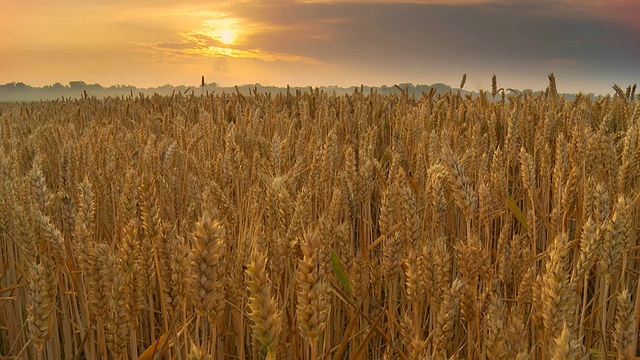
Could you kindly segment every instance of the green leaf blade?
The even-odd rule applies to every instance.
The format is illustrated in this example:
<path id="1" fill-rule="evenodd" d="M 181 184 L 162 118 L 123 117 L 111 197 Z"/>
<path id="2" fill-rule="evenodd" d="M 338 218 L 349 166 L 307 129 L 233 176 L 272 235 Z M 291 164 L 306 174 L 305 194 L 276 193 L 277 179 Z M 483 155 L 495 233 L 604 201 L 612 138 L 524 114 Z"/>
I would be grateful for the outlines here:
<path id="1" fill-rule="evenodd" d="M 351 297 L 351 290 L 348 275 L 341 263 L 339 258 L 333 249 L 331 251 L 331 261 L 332 267 L 334 274 L 343 287 L 346 293 Z"/>

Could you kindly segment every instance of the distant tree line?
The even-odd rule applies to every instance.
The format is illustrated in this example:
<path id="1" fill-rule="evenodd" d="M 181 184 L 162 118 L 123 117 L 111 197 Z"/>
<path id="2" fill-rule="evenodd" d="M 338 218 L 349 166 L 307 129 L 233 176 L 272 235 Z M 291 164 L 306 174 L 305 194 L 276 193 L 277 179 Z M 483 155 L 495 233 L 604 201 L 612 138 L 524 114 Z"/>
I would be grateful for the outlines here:
<path id="1" fill-rule="evenodd" d="M 178 92 L 184 95 L 192 94 L 197 97 L 203 94 L 239 92 L 244 95 L 249 95 L 255 92 L 272 94 L 301 91 L 309 91 L 317 88 L 307 87 L 286 87 L 264 86 L 257 84 L 250 84 L 232 87 L 221 87 L 215 82 L 207 84 L 203 87 L 199 86 L 175 86 L 167 84 L 159 87 L 143 88 L 127 85 L 116 85 L 105 87 L 99 84 L 88 84 L 82 81 L 72 81 L 67 85 L 57 83 L 40 87 L 34 87 L 21 82 L 12 82 L 0 86 L 0 102 L 24 102 L 69 99 L 77 99 L 85 97 L 94 97 L 98 98 L 138 96 L 142 94 L 148 97 L 155 94 L 164 95 L 170 95 Z M 400 94 L 405 91 L 410 96 L 420 97 L 423 93 L 427 94 L 434 89 L 435 94 L 443 94 L 450 91 L 460 91 L 442 83 L 430 85 L 416 85 L 409 83 L 403 83 L 398 85 L 388 86 L 384 85 L 379 87 L 361 86 L 344 87 L 330 86 L 317 87 L 318 90 L 330 94 L 341 95 L 358 91 L 366 93 L 373 91 L 383 94 Z M 463 95 L 471 94 L 476 95 L 478 93 L 460 90 Z M 572 99 L 574 94 L 564 94 L 567 98 Z M 533 93 L 530 89 L 523 91 Z M 588 96 L 594 97 L 593 93 Z"/>

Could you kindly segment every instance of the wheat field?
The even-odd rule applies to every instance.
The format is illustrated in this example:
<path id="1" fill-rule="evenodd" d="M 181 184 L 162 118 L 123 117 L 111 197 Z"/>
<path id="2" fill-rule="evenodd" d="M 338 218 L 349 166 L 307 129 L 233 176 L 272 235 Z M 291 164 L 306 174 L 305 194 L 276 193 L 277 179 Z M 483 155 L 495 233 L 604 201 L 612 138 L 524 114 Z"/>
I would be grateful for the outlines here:
<path id="1" fill-rule="evenodd" d="M 557 93 L 553 75 L 542 94 L 518 94 L 497 89 L 495 77 L 491 92 L 463 96 L 461 92 L 383 95 L 359 91 L 339 97 L 316 90 L 279 94 L 214 94 L 66 100 L 52 102 L 0 104 L 0 267 L 0 356 L 5 359 L 633 359 L 637 355 L 640 314 L 640 270 L 638 238 L 640 227 L 640 107 L 634 86 L 594 100 L 580 95 L 570 102 Z"/>

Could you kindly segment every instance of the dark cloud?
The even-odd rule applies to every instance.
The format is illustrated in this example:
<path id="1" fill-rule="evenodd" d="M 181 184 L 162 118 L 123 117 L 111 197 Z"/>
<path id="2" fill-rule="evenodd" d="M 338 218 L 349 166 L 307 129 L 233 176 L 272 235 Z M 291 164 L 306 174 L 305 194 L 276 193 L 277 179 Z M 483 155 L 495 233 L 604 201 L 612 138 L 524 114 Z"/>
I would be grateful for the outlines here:
<path id="1" fill-rule="evenodd" d="M 418 61 L 427 63 L 437 61 L 457 62 L 472 58 L 477 61 L 502 63 L 542 61 L 557 58 L 578 58 L 589 64 L 600 65 L 609 61 L 625 62 L 640 54 L 640 45 L 636 40 L 638 36 L 621 25 L 564 10 L 553 3 L 515 4 L 495 4 L 456 6 L 421 4 L 340 3 L 332 4 L 308 4 L 282 2 L 269 5 L 239 8 L 236 14 L 250 20 L 278 25 L 273 29 L 252 37 L 252 43 L 267 50 L 286 52 L 332 61 L 367 61 L 381 64 Z"/>
<path id="2" fill-rule="evenodd" d="M 580 7 L 564 1 L 513 2 L 467 5 L 418 4 L 414 3 L 300 3 L 288 1 L 279 1 L 261 5 L 253 4 L 234 8 L 234 15 L 247 21 L 274 25 L 250 38 L 251 45 L 269 51 L 293 54 L 316 59 L 322 62 L 354 65 L 385 73 L 410 73 L 412 69 L 427 75 L 429 68 L 459 73 L 470 71 L 506 73 L 516 75 L 536 73 L 542 77 L 549 71 L 558 71 L 573 76 L 586 76 L 590 73 L 633 74 L 640 54 L 639 33 L 623 21 L 613 21 L 611 17 L 598 16 L 598 4 L 586 2 Z"/>

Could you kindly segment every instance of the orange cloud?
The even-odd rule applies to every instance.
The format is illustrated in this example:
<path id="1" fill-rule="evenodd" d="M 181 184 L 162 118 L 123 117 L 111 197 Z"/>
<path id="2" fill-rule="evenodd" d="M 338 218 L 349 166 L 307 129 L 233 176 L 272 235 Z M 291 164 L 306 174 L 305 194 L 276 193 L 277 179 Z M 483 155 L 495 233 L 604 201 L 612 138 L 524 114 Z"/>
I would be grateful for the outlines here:
<path id="1" fill-rule="evenodd" d="M 186 54 L 200 55 L 202 56 L 215 58 L 220 57 L 254 59 L 272 62 L 274 61 L 295 62 L 303 62 L 313 64 L 319 63 L 319 61 L 310 58 L 299 56 L 286 54 L 270 53 L 259 50 L 243 50 L 230 48 L 211 46 L 203 48 L 189 48 L 182 50 Z"/>
<path id="2" fill-rule="evenodd" d="M 280 61 L 287 62 L 301 62 L 311 64 L 319 64 L 319 61 L 311 58 L 297 55 L 273 52 L 269 52 L 259 49 L 234 47 L 234 44 L 228 44 L 202 30 L 193 30 L 195 31 L 179 34 L 183 40 L 176 42 L 164 42 L 138 43 L 139 46 L 152 49 L 169 57 L 184 56 L 195 56 L 215 58 L 255 59 L 270 62 Z"/>

